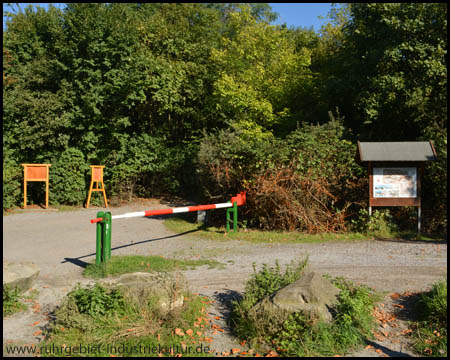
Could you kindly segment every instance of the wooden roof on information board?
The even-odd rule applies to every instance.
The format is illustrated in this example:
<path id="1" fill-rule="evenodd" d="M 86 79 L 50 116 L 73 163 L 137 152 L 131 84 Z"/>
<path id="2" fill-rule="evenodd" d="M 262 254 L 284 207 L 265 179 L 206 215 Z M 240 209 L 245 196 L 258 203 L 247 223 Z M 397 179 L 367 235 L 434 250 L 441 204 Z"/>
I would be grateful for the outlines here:
<path id="1" fill-rule="evenodd" d="M 437 160 L 437 154 L 431 141 L 403 142 L 358 142 L 358 157 L 361 162 L 376 161 L 430 161 Z"/>

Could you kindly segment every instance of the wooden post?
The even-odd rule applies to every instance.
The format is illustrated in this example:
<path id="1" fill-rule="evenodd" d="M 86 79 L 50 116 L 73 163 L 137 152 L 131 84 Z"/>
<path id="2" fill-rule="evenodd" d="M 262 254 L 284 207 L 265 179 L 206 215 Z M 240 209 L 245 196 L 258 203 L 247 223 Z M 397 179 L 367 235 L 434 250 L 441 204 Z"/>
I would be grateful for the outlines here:
<path id="1" fill-rule="evenodd" d="M 108 207 L 107 200 L 104 183 L 103 180 L 103 168 L 106 166 L 98 165 L 91 165 L 91 179 L 90 186 L 87 203 L 86 208 L 88 208 L 90 202 L 92 191 L 101 191 L 103 194 L 104 201 L 105 203 L 105 207 Z M 103 187 L 99 188 L 99 187 L 99 183 L 101 183 Z M 96 185 L 96 188 L 93 187 L 95 181 Z"/>
<path id="2" fill-rule="evenodd" d="M 24 168 L 24 208 L 27 208 L 27 182 L 32 181 L 42 181 L 46 182 L 46 193 L 45 208 L 48 209 L 48 202 L 49 196 L 48 198 L 49 188 L 49 168 L 52 164 L 21 164 Z"/>

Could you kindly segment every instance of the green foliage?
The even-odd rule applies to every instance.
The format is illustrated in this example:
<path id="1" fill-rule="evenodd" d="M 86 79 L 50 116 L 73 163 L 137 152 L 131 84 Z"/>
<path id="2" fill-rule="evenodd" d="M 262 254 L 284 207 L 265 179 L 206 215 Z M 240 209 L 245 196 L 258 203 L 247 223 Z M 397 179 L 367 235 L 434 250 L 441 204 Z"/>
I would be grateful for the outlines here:
<path id="1" fill-rule="evenodd" d="M 51 161 L 49 186 L 52 191 L 49 197 L 51 204 L 81 205 L 86 200 L 90 182 L 90 168 L 82 152 L 75 148 L 68 148 Z"/>
<path id="2" fill-rule="evenodd" d="M 60 161 L 61 154 L 75 162 L 73 169 L 65 164 L 75 185 L 66 195 L 62 193 L 62 169 L 53 180 L 57 189 L 51 191 L 51 201 L 82 204 L 82 174 L 75 176 L 74 170 L 86 164 L 104 164 L 107 194 L 128 198 L 171 193 L 191 197 L 203 193 L 210 198 L 227 197 L 245 188 L 254 199 L 256 194 L 263 194 L 247 215 L 249 227 L 301 229 L 309 232 L 345 230 L 344 220 L 366 197 L 363 170 L 354 161 L 356 140 L 434 140 L 439 160 L 425 167 L 423 186 L 424 231 L 446 232 L 447 40 L 447 5 L 443 3 L 404 4 L 364 3 L 342 5 L 330 11 L 331 22 L 325 25 L 319 34 L 307 29 L 269 25 L 277 17 L 268 4 L 135 3 L 70 3 L 62 10 L 31 5 L 8 16 L 3 37 L 3 97 L 4 209 L 18 205 L 17 164 Z M 273 219 L 262 211 L 266 205 L 277 201 L 292 204 L 287 221 L 278 215 Z M 294 195 L 280 197 L 279 188 Z"/>
<path id="3" fill-rule="evenodd" d="M 265 263 L 257 273 L 255 265 L 253 263 L 253 273 L 250 279 L 247 281 L 244 295 L 242 299 L 233 301 L 233 307 L 230 321 L 233 325 L 233 330 L 240 338 L 257 338 L 262 336 L 266 328 L 264 319 L 262 325 L 257 319 L 257 315 L 252 310 L 253 306 L 266 297 L 272 294 L 282 288 L 294 282 L 300 278 L 309 258 L 307 258 L 295 264 L 294 262 L 286 266 L 284 273 L 282 273 L 277 260 L 274 267 L 269 267 Z M 271 320 L 276 323 L 276 319 Z"/>
<path id="4" fill-rule="evenodd" d="M 91 288 L 82 288 L 78 283 L 78 286 L 68 294 L 69 301 L 73 301 L 77 307 L 80 314 L 87 314 L 92 317 L 103 316 L 107 315 L 112 316 L 120 312 L 124 305 L 124 301 L 123 297 L 118 290 L 108 290 L 97 283 Z"/>
<path id="5" fill-rule="evenodd" d="M 131 202 L 134 195 L 146 196 L 152 193 L 146 189 L 144 184 L 152 185 L 157 184 L 157 176 L 164 172 L 170 161 L 169 154 L 163 143 L 162 139 L 145 134 L 139 135 L 129 136 L 125 135 L 119 137 L 120 149 L 117 151 L 111 151 L 106 158 L 105 178 L 109 181 L 111 194 L 126 194 Z"/>
<path id="6" fill-rule="evenodd" d="M 361 201 L 361 190 L 364 183 L 359 180 L 364 172 L 355 160 L 356 146 L 343 137 L 342 119 L 331 116 L 331 121 L 323 125 L 305 125 L 290 134 L 284 139 L 277 139 L 272 136 L 252 135 L 238 128 L 233 131 L 222 131 L 205 136 L 200 146 L 198 157 L 198 164 L 201 175 L 199 179 L 209 201 L 222 194 L 234 194 L 242 189 L 247 190 L 248 200 L 243 214 L 249 225 L 272 230 L 306 230 L 310 232 L 344 230 L 346 210 L 352 202 L 357 203 Z"/>
<path id="7" fill-rule="evenodd" d="M 253 346 L 262 346 L 276 349 L 279 354 L 286 356 L 330 356 L 338 354 L 342 355 L 363 345 L 366 338 L 372 338 L 371 331 L 375 325 L 375 321 L 372 315 L 373 306 L 376 298 L 371 290 L 364 286 L 356 286 L 351 282 L 341 278 L 332 279 L 333 284 L 341 290 L 339 294 L 337 303 L 332 310 L 334 315 L 333 321 L 329 323 L 323 322 L 315 316 L 300 312 L 288 314 L 274 314 L 270 318 L 261 313 L 253 310 L 253 306 L 260 300 L 299 278 L 306 261 L 289 274 L 281 275 L 277 264 L 276 268 L 269 268 L 265 266 L 247 282 L 246 289 L 243 299 L 234 302 L 232 318 L 233 329 L 239 337 L 250 341 Z"/>
<path id="8" fill-rule="evenodd" d="M 23 173 L 23 167 L 18 164 L 15 160 L 13 155 L 11 151 L 4 150 L 3 155 L 3 211 L 14 208 L 14 207 L 19 205 L 22 199 Z"/>
<path id="9" fill-rule="evenodd" d="M 3 285 L 3 317 L 10 315 L 19 311 L 25 310 L 27 308 L 26 305 L 21 302 L 20 292 L 17 286 L 13 290 L 7 285 Z"/>
<path id="10" fill-rule="evenodd" d="M 252 306 L 265 297 L 294 282 L 299 279 L 307 263 L 308 259 L 307 257 L 306 259 L 295 264 L 292 263 L 286 266 L 284 273 L 282 273 L 278 262 L 277 260 L 274 267 L 270 267 L 264 263 L 262 267 L 257 273 L 255 264 L 253 264 L 253 274 L 246 284 L 244 301 Z"/>
<path id="11" fill-rule="evenodd" d="M 370 217 L 367 209 L 360 209 L 358 213 L 357 218 L 351 220 L 352 228 L 355 231 L 363 233 L 377 237 L 388 237 L 398 230 L 398 229 L 394 222 L 391 214 L 388 209 L 382 210 L 374 210 Z"/>
<path id="12" fill-rule="evenodd" d="M 127 273 L 140 272 L 165 272 L 179 270 L 191 269 L 199 266 L 208 265 L 210 269 L 220 264 L 214 260 L 187 260 L 169 259 L 158 256 L 146 256 L 129 255 L 125 256 L 113 256 L 108 262 L 99 264 L 89 264 L 86 268 L 83 273 L 84 276 L 92 278 L 102 278 L 110 276 L 115 276 Z"/>
<path id="13" fill-rule="evenodd" d="M 447 357 L 447 279 L 434 283 L 431 290 L 420 295 L 420 299 L 417 305 L 416 309 L 419 314 L 419 321 L 414 325 L 415 331 L 414 335 L 415 339 L 414 346 L 415 351 L 422 356 Z"/>
<path id="14" fill-rule="evenodd" d="M 78 286 L 64 298 L 62 304 L 55 312 L 55 318 L 48 328 L 44 351 L 41 355 L 60 357 L 62 353 L 48 349 L 64 349 L 63 356 L 79 356 L 79 352 L 69 350 L 76 347 L 80 344 L 96 348 L 95 356 L 105 357 L 112 356 L 143 356 L 139 349 L 146 349 L 146 355 L 154 356 L 163 355 L 169 356 L 172 348 L 172 356 L 178 353 L 187 354 L 181 349 L 186 349 L 187 339 L 198 342 L 200 338 L 195 332 L 191 337 L 174 335 L 174 329 L 194 329 L 194 325 L 199 317 L 203 316 L 205 298 L 188 293 L 184 293 L 185 301 L 182 307 L 162 316 L 157 306 L 157 297 L 150 297 L 145 301 L 137 303 L 130 297 L 123 297 L 114 290 L 107 290 L 96 284 L 93 288 L 82 288 Z M 190 353 L 199 356 L 209 355 L 195 353 L 196 346 L 190 346 Z"/>

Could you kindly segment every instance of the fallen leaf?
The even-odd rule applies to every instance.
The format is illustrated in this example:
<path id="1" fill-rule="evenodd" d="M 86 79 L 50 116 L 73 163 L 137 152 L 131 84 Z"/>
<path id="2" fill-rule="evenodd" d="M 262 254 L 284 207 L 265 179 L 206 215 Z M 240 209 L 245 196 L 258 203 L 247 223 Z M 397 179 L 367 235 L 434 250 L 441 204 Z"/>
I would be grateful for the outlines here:
<path id="1" fill-rule="evenodd" d="M 232 348 L 231 351 L 232 354 L 235 354 L 240 352 L 240 349 L 238 348 Z"/>
<path id="2" fill-rule="evenodd" d="M 42 334 L 42 330 L 38 330 L 33 333 L 34 336 L 38 336 L 38 335 Z"/>
<path id="3" fill-rule="evenodd" d="M 179 328 L 176 328 L 175 330 L 175 334 L 179 336 L 184 336 L 184 332 Z"/>
<path id="4" fill-rule="evenodd" d="M 220 320 L 220 317 L 218 316 L 214 316 L 214 319 L 219 320 Z"/>
<path id="5" fill-rule="evenodd" d="M 246 342 L 246 340 L 244 340 L 240 342 L 241 347 L 242 346 L 245 346 Z"/>
<path id="6" fill-rule="evenodd" d="M 413 332 L 412 331 L 411 329 L 406 329 L 402 331 L 402 334 L 405 335 Z"/>
<path id="7" fill-rule="evenodd" d="M 380 354 L 382 354 L 383 353 L 381 349 L 376 349 L 375 351 Z"/>
<path id="8" fill-rule="evenodd" d="M 400 297 L 400 294 L 396 293 L 394 293 L 389 296 L 393 299 L 396 299 Z"/>
<path id="9" fill-rule="evenodd" d="M 192 329 L 188 329 L 187 331 L 186 329 L 186 334 L 190 336 L 194 335 L 193 334 L 193 330 Z"/>
<path id="10" fill-rule="evenodd" d="M 365 348 L 366 350 L 375 348 L 371 345 L 367 345 Z"/>
<path id="11" fill-rule="evenodd" d="M 40 322 L 39 321 L 35 321 L 32 325 L 33 326 L 35 326 L 39 324 Z"/>
<path id="12" fill-rule="evenodd" d="M 202 334 L 202 332 L 198 331 L 195 333 L 199 336 L 203 335 Z"/>
<path id="13" fill-rule="evenodd" d="M 393 306 L 398 308 L 403 309 L 404 307 L 404 305 L 398 304 L 393 304 Z"/>

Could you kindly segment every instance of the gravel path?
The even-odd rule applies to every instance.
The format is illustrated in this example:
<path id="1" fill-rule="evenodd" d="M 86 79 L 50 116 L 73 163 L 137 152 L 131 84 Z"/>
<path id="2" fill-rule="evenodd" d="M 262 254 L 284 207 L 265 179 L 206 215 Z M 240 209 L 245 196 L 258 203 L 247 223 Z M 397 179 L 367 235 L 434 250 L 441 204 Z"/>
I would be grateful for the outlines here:
<path id="1" fill-rule="evenodd" d="M 243 348 L 230 335 L 225 321 L 230 300 L 242 293 L 248 276 L 253 272 L 252 262 L 258 267 L 264 263 L 273 265 L 277 259 L 281 266 L 309 255 L 309 263 L 317 272 L 334 276 L 342 276 L 357 283 L 369 285 L 378 291 L 389 293 L 417 292 L 429 289 L 432 283 L 447 275 L 447 244 L 394 240 L 353 242 L 330 242 L 319 244 L 252 244 L 236 240 L 212 241 L 195 238 L 195 232 L 187 234 L 175 234 L 166 229 L 161 218 L 133 218 L 113 221 L 112 240 L 112 255 L 132 254 L 155 255 L 185 259 L 215 259 L 225 266 L 210 269 L 206 266 L 184 272 L 193 292 L 210 297 L 214 302 L 210 309 L 211 317 L 218 316 L 220 320 L 213 320 L 226 331 L 213 337 L 212 346 L 219 354 L 233 347 Z M 3 216 L 3 259 L 10 261 L 34 261 L 41 269 L 35 289 L 40 290 L 34 307 L 23 313 L 13 315 L 3 320 L 3 343 L 17 342 L 36 343 L 42 338 L 37 334 L 48 321 L 48 313 L 77 282 L 88 283 L 81 275 L 84 266 L 95 260 L 95 226 L 88 221 L 101 209 L 82 209 L 78 211 L 61 212 L 49 210 L 27 210 L 22 213 Z M 397 346 L 387 340 L 376 343 L 384 349 L 382 354 L 375 352 L 376 348 L 359 352 L 353 356 L 393 356 L 410 354 L 406 349 L 400 351 L 404 342 Z M 149 202 L 109 209 L 113 215 L 136 211 L 169 207 L 155 202 Z M 37 320 L 40 325 L 32 326 Z"/>

